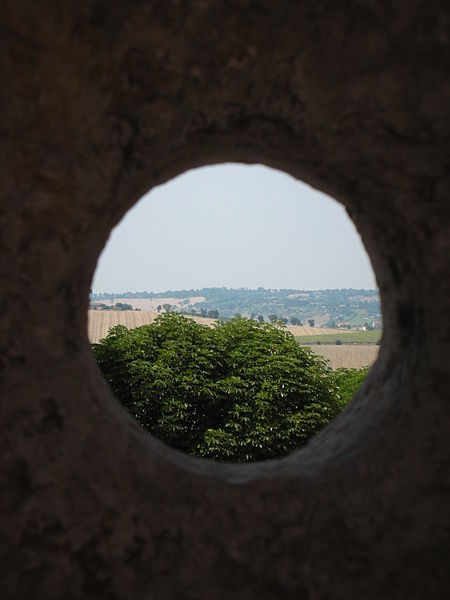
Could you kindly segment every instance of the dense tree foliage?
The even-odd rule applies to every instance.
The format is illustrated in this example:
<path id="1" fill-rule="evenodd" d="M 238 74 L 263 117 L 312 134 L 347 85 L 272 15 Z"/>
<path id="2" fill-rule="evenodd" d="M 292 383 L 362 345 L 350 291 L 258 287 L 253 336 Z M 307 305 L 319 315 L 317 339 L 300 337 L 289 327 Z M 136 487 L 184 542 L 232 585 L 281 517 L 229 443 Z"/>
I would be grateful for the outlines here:
<path id="1" fill-rule="evenodd" d="M 361 369 L 352 368 L 352 369 L 341 368 L 334 371 L 333 374 L 334 379 L 338 392 L 338 400 L 341 408 L 344 408 L 356 393 L 362 384 L 369 371 L 369 367 L 365 367 Z"/>
<path id="2" fill-rule="evenodd" d="M 105 339 L 92 347 L 101 371 L 117 397 L 142 426 L 167 443 L 190 454 L 230 461 L 252 461 L 281 456 L 304 444 L 338 414 L 346 400 L 337 387 L 344 374 L 334 375 L 323 359 L 315 355 L 310 349 L 299 346 L 292 335 L 280 327 L 240 317 L 211 328 L 198 324 L 193 320 L 170 312 L 158 317 L 153 324 L 129 330 L 122 326 L 114 327 Z"/>

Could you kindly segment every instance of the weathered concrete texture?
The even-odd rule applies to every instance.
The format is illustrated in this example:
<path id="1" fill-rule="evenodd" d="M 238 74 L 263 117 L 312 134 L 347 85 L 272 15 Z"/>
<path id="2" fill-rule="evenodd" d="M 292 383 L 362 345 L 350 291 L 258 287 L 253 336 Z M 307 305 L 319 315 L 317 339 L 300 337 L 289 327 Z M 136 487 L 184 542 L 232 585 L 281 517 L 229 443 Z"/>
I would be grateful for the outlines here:
<path id="1" fill-rule="evenodd" d="M 356 598 L 441 599 L 448 596 L 448 460 L 449 252 L 450 62 L 448 1 L 424 0 L 406 2 L 289 0 L 105 1 L 3 0 L 0 11 L 1 123 L 0 283 L 1 454 L 0 595 L 3 599 L 175 599 Z M 97 258 L 112 227 L 144 192 L 191 167 L 229 160 L 264 163 L 284 170 L 341 200 L 357 224 L 373 262 L 382 296 L 386 332 L 379 359 L 361 393 L 342 417 L 306 448 L 279 462 L 232 468 L 183 457 L 142 433 L 115 402 L 97 370 L 85 336 L 88 291 Z"/>

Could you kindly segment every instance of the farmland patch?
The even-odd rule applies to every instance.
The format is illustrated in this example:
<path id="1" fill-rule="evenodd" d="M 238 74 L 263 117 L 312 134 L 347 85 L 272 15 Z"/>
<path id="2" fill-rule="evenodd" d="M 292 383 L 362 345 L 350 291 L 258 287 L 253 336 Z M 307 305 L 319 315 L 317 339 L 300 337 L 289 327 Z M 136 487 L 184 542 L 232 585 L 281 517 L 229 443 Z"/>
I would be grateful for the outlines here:
<path id="1" fill-rule="evenodd" d="M 373 344 L 358 344 L 348 345 L 322 344 L 320 345 L 312 345 L 311 348 L 315 353 L 320 355 L 329 361 L 330 365 L 333 370 L 340 368 L 354 368 L 359 369 L 367 366 L 371 366 L 375 361 L 378 355 L 379 347 Z"/>

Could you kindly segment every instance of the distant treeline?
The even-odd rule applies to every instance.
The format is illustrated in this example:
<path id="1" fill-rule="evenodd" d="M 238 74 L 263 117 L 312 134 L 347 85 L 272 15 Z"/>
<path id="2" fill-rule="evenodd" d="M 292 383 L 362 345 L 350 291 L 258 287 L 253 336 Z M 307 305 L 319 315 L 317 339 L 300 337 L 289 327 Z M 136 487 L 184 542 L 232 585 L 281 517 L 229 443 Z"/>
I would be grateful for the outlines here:
<path id="1" fill-rule="evenodd" d="M 135 308 L 131 305 L 126 303 L 122 303 L 118 302 L 113 305 L 112 304 L 106 305 L 106 304 L 98 302 L 90 305 L 90 310 L 118 311 L 116 310 L 122 311 L 140 311 L 140 308 Z"/>

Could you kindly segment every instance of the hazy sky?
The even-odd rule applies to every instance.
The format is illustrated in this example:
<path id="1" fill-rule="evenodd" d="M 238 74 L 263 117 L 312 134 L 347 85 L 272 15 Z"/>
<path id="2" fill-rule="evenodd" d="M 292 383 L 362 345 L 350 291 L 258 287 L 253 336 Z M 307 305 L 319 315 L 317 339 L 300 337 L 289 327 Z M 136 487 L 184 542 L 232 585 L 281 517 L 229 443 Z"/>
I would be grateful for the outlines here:
<path id="1" fill-rule="evenodd" d="M 227 164 L 190 171 L 155 189 L 141 199 L 114 230 L 99 260 L 92 287 L 94 292 L 155 291 L 209 287 L 250 287 L 313 289 L 336 288 L 376 288 L 371 265 L 357 232 L 342 206 L 325 195 L 281 172 L 258 165 L 250 166 Z"/>

